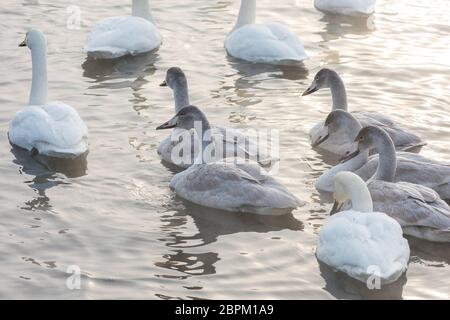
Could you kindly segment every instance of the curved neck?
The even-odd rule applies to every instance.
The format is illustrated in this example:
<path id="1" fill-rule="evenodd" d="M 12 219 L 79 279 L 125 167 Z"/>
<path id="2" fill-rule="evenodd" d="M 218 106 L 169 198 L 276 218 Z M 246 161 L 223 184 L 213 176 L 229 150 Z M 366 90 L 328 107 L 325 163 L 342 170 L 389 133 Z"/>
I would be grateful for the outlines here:
<path id="1" fill-rule="evenodd" d="M 343 110 L 347 111 L 348 107 L 347 102 L 347 96 L 345 86 L 343 81 L 340 76 L 336 73 L 337 74 L 333 74 L 332 78 L 330 80 L 330 87 L 332 98 L 332 110 Z"/>
<path id="2" fill-rule="evenodd" d="M 132 15 L 135 16 L 143 18 L 152 22 L 153 22 L 153 18 L 151 12 L 151 10 L 149 4 L 149 0 L 133 0 L 132 3 Z"/>
<path id="3" fill-rule="evenodd" d="M 199 145 L 199 150 L 198 155 L 195 159 L 194 164 L 203 164 L 207 163 L 210 158 L 209 156 L 211 153 L 209 149 L 211 144 L 212 146 L 211 127 L 205 116 L 201 121 L 195 121 L 194 128 L 196 132 Z"/>
<path id="4" fill-rule="evenodd" d="M 376 174 L 376 179 L 385 181 L 389 182 L 393 182 L 395 176 L 397 164 L 396 153 L 394 145 L 392 141 L 388 135 L 385 134 L 376 138 L 376 148 L 379 155 L 379 162 Z"/>
<path id="5" fill-rule="evenodd" d="M 348 194 L 350 200 L 352 205 L 352 209 L 359 212 L 373 212 L 373 204 L 371 196 L 366 184 L 360 179 L 352 183 L 347 190 Z"/>
<path id="6" fill-rule="evenodd" d="M 29 98 L 29 105 L 45 105 L 47 101 L 47 94 L 48 90 L 47 83 L 47 51 L 45 43 L 38 45 L 31 50 L 32 60 L 32 81 L 31 90 Z"/>
<path id="7" fill-rule="evenodd" d="M 190 105 L 189 98 L 188 86 L 186 82 L 182 83 L 174 84 L 174 87 L 172 88 L 175 102 L 175 112 L 177 113 L 184 107 Z"/>
<path id="8" fill-rule="evenodd" d="M 256 0 L 241 0 L 241 4 L 237 21 L 235 27 L 232 29 L 235 30 L 245 25 L 250 24 L 254 24 L 255 22 L 256 10 Z"/>

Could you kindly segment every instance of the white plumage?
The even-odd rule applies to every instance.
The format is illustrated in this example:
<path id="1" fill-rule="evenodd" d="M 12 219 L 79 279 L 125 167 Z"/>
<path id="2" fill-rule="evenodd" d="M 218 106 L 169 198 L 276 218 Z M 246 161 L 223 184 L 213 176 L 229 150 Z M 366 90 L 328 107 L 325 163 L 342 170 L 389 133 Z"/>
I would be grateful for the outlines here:
<path id="1" fill-rule="evenodd" d="M 52 102 L 47 102 L 47 72 L 46 49 L 46 41 L 44 35 L 38 30 L 32 30 L 27 33 L 25 41 L 20 46 L 28 46 L 32 53 L 32 85 L 30 95 L 29 105 L 16 113 L 9 125 L 8 136 L 11 144 L 18 146 L 27 150 L 54 157 L 67 158 L 74 158 L 87 152 L 88 148 L 88 131 L 86 126 L 75 109 L 68 105 L 58 101 Z"/>
<path id="2" fill-rule="evenodd" d="M 328 265 L 347 274 L 351 277 L 364 282 L 376 271 L 384 283 L 395 282 L 406 270 L 410 252 L 407 240 L 403 238 L 401 226 L 393 219 L 381 212 L 359 212 L 350 210 L 337 213 L 327 219 L 319 234 L 316 253 L 318 259 Z"/>
<path id="3" fill-rule="evenodd" d="M 317 10 L 330 13 L 336 14 L 340 14 L 356 16 L 361 15 L 369 15 L 373 13 L 375 9 L 376 0 L 315 0 L 314 5 Z"/>
<path id="4" fill-rule="evenodd" d="M 307 58 L 303 45 L 296 36 L 285 26 L 279 23 L 255 24 L 255 20 L 256 0 L 242 0 L 238 20 L 234 28 L 227 37 L 225 41 L 225 47 L 229 55 L 237 58 L 256 63 L 282 64 L 302 61 Z"/>
<path id="5" fill-rule="evenodd" d="M 86 152 L 88 148 L 88 131 L 86 126 L 76 111 L 70 106 L 57 101 L 48 103 L 42 106 L 28 106 L 16 113 L 9 126 L 9 138 L 12 144 L 19 146 L 30 151 L 34 148 L 41 154 L 51 156 L 73 158 Z"/>
<path id="6" fill-rule="evenodd" d="M 316 251 L 317 258 L 321 261 L 335 269 L 346 273 L 351 277 L 364 282 L 371 276 L 379 277 L 382 283 L 390 283 L 395 281 L 406 271 L 410 253 L 408 242 L 403 237 L 403 233 L 399 223 L 384 213 L 380 212 L 373 212 L 373 207 L 371 195 L 364 181 L 356 175 L 350 172 L 340 172 L 334 179 L 334 188 L 335 206 L 331 213 L 341 204 L 351 203 L 351 209 L 333 215 L 327 219 L 320 231 Z"/>
<path id="7" fill-rule="evenodd" d="M 149 11 L 147 0 L 135 0 L 133 3 L 133 16 L 127 16 L 110 17 L 98 22 L 88 36 L 85 49 L 89 56 L 100 59 L 109 59 L 118 58 L 127 55 L 135 55 L 156 50 L 161 44 L 162 38 L 156 27 L 151 20 L 151 16 Z"/>

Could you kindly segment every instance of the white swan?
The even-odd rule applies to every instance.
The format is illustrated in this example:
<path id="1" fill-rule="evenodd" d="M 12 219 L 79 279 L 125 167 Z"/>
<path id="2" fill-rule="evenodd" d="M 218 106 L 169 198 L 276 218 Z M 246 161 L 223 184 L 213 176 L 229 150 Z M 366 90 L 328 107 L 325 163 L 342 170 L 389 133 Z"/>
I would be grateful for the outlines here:
<path id="1" fill-rule="evenodd" d="M 335 14 L 339 14 L 355 16 L 364 15 L 369 15 L 373 13 L 375 9 L 376 0 L 315 0 L 314 5 L 317 10 L 329 13 Z"/>
<path id="2" fill-rule="evenodd" d="M 367 149 L 375 145 L 384 147 L 380 155 L 380 161 L 375 176 L 370 179 L 367 183 L 369 189 L 372 197 L 375 210 L 384 212 L 398 221 L 403 228 L 405 233 L 413 236 L 431 241 L 446 242 L 450 242 L 450 207 L 439 196 L 434 190 L 419 184 L 404 182 L 394 182 L 396 171 L 396 154 L 391 141 L 385 132 L 378 128 L 370 126 L 362 129 L 357 138 L 358 144 L 358 149 L 363 150 Z M 426 173 L 412 170 L 411 175 L 415 174 L 425 179 Z M 443 179 L 437 174 L 431 176 L 432 178 Z M 386 146 L 390 143 L 390 147 Z M 449 178 L 447 175 L 447 182 Z"/>
<path id="3" fill-rule="evenodd" d="M 240 156 L 257 161 L 260 165 L 269 166 L 278 160 L 278 159 L 263 152 L 262 147 L 253 139 L 236 130 L 232 129 L 212 126 L 212 136 L 214 145 L 224 151 L 216 155 L 216 160 L 228 157 Z M 191 136 L 183 136 L 186 130 L 175 128 L 170 135 L 159 143 L 157 151 L 163 161 L 181 168 L 186 168 L 193 164 L 198 154 L 198 144 L 195 143 L 195 131 L 191 131 Z M 184 107 L 189 105 L 189 96 L 187 79 L 183 71 L 177 67 L 168 68 L 166 75 L 166 79 L 160 86 L 167 86 L 172 89 L 175 102 L 175 113 L 177 113 Z M 182 154 L 186 151 L 190 152 L 188 156 Z M 186 137 L 186 140 L 182 139 Z"/>
<path id="4" fill-rule="evenodd" d="M 349 154 L 344 161 L 328 170 L 323 173 L 316 181 L 315 186 L 317 190 L 327 192 L 332 192 L 333 188 L 333 178 L 338 172 L 345 171 L 350 171 L 355 173 L 366 181 L 374 176 L 379 165 L 383 167 L 388 166 L 392 163 L 397 163 L 397 168 L 395 174 L 394 181 L 403 181 L 422 185 L 430 188 L 434 190 L 444 199 L 450 199 L 450 166 L 443 164 L 420 155 L 408 152 L 395 152 L 392 140 L 384 130 L 378 127 L 370 126 L 360 130 L 357 134 L 365 133 L 368 137 L 365 143 L 360 143 L 356 145 L 357 150 Z M 354 126 L 361 127 L 358 122 L 350 113 L 340 110 L 336 110 L 329 114 L 326 121 L 327 125 L 327 131 L 331 137 L 335 131 L 335 127 L 340 127 L 344 124 L 349 128 Z M 378 153 L 372 156 L 368 154 L 374 150 Z"/>
<path id="5" fill-rule="evenodd" d="M 132 16 L 125 16 L 111 17 L 98 22 L 90 33 L 86 44 L 85 49 L 89 56 L 99 59 L 112 59 L 121 57 L 127 55 L 135 55 L 156 50 L 161 44 L 162 38 L 154 23 L 151 13 L 148 0 L 133 0 L 132 5 Z"/>
<path id="6" fill-rule="evenodd" d="M 279 23 L 255 24 L 256 6 L 256 0 L 241 0 L 241 4 L 238 18 L 235 26 L 225 39 L 225 47 L 228 54 L 236 58 L 256 63 L 283 64 L 304 61 L 307 57 L 303 45 L 293 33 L 286 27 Z"/>
<path id="7" fill-rule="evenodd" d="M 258 165 L 236 158 L 215 162 L 209 162 L 211 158 L 211 128 L 205 115 L 195 106 L 188 106 L 183 108 L 170 120 L 156 129 L 178 128 L 189 130 L 194 127 L 196 131 L 201 152 L 197 157 L 194 164 L 184 171 L 175 175 L 170 182 L 170 188 L 174 190 L 178 196 L 194 203 L 207 207 L 236 212 L 244 212 L 268 215 L 286 214 L 298 207 L 305 204 L 291 193 L 282 185 L 269 175 L 263 173 L 263 170 Z"/>
<path id="8" fill-rule="evenodd" d="M 29 100 L 29 105 L 18 111 L 10 122 L 8 136 L 11 144 L 18 146 L 27 150 L 33 155 L 37 153 L 44 155 L 63 158 L 74 158 L 88 151 L 88 146 L 87 138 L 88 131 L 86 126 L 76 111 L 72 107 L 60 102 L 47 102 L 47 56 L 46 40 L 43 34 L 38 30 L 32 30 L 27 33 L 25 40 L 18 46 L 27 46 L 31 50 L 32 58 L 32 82 Z"/>
<path id="9" fill-rule="evenodd" d="M 381 212 L 373 212 L 372 199 L 366 184 L 355 174 L 348 172 L 341 172 L 334 178 L 334 193 L 336 202 L 351 202 L 352 206 L 350 210 L 337 213 L 328 218 L 320 230 L 317 244 L 316 255 L 319 260 L 335 269 L 343 272 L 355 279 L 365 282 L 372 276 L 379 276 L 382 283 L 391 283 L 395 281 L 406 271 L 410 253 L 408 242 L 403 236 L 402 229 L 398 222 Z"/>
<path id="10" fill-rule="evenodd" d="M 387 117 L 378 113 L 372 112 L 358 111 L 351 114 L 360 122 L 363 127 L 370 125 L 382 127 L 386 130 L 393 140 L 397 150 L 414 152 L 418 152 L 426 143 L 413 133 L 406 131 Z M 305 96 L 315 92 L 323 88 L 329 88 L 332 96 L 332 111 L 337 110 L 342 110 L 347 111 L 348 107 L 347 102 L 347 96 L 344 83 L 339 75 L 333 70 L 324 68 L 317 73 L 313 81 L 309 87 L 302 95 Z M 309 133 L 312 144 L 312 146 L 339 156 L 344 156 L 357 133 L 349 130 L 342 130 L 334 134 L 332 138 L 325 142 L 320 140 L 326 136 L 326 131 L 324 134 L 324 121 L 321 121 L 312 128 Z"/>

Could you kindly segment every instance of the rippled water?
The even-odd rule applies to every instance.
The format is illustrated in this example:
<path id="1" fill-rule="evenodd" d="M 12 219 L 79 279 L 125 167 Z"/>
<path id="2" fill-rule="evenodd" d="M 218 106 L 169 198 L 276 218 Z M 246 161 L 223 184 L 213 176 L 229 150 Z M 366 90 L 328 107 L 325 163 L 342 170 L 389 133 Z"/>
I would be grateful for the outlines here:
<path id="1" fill-rule="evenodd" d="M 410 239 L 412 254 L 408 272 L 400 281 L 380 291 L 370 292 L 352 281 L 319 265 L 314 255 L 317 233 L 331 205 L 321 202 L 313 186 L 314 180 L 326 167 L 321 156 L 310 149 L 306 130 L 329 113 L 330 93 L 322 92 L 303 98 L 299 95 L 322 65 L 335 68 L 344 78 L 348 88 L 350 108 L 383 112 L 429 141 L 422 154 L 445 161 L 450 153 L 448 116 L 450 95 L 450 40 L 448 0 L 379 0 L 375 15 L 367 21 L 326 16 L 316 11 L 309 0 L 258 1 L 258 21 L 278 20 L 288 24 L 301 38 L 310 57 L 303 68 L 282 68 L 244 63 L 228 58 L 223 48 L 224 38 L 233 25 L 238 7 L 238 0 L 151 1 L 158 27 L 164 37 L 164 44 L 157 53 L 111 63 L 93 64 L 87 61 L 82 49 L 88 29 L 99 19 L 130 12 L 128 1 L 82 1 L 80 5 L 82 22 L 80 30 L 67 29 L 67 3 L 63 1 L 5 1 L 0 10 L 1 76 L 0 83 L 0 151 L 0 262 L 0 298 L 252 298 L 450 298 L 450 247 Z M 192 102 L 202 108 L 214 124 L 236 128 L 272 128 L 280 130 L 281 166 L 277 178 L 309 204 L 286 217 L 263 218 L 258 216 L 217 212 L 188 204 L 175 197 L 168 187 L 173 172 L 161 164 L 156 152 L 157 144 L 168 134 L 153 129 L 171 117 L 173 110 L 171 91 L 158 86 L 170 66 L 181 66 L 188 76 Z M 86 168 L 74 172 L 54 173 L 10 147 L 6 137 L 8 122 L 16 111 L 27 103 L 31 77 L 31 60 L 28 50 L 17 47 L 29 27 L 39 27 L 47 34 L 49 49 L 49 97 L 70 104 L 78 110 L 90 129 L 90 150 Z M 67 267 L 78 264 L 82 271 L 81 290 L 67 290 Z"/>

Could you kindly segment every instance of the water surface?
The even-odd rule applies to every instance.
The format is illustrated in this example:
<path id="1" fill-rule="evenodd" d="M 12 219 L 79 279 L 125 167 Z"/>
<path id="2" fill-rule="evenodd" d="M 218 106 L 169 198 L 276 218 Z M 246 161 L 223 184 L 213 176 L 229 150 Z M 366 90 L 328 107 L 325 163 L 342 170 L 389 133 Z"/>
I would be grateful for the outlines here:
<path id="1" fill-rule="evenodd" d="M 396 283 L 380 291 L 370 291 L 319 264 L 314 255 L 317 233 L 328 214 L 330 204 L 321 202 L 312 184 L 326 167 L 321 156 L 310 148 L 306 131 L 330 112 L 330 96 L 326 91 L 302 98 L 300 94 L 322 66 L 334 67 L 347 83 L 350 109 L 380 111 L 429 141 L 422 154 L 443 161 L 448 161 L 450 151 L 448 116 L 450 93 L 450 33 L 448 0 L 379 0 L 376 15 L 367 20 L 328 16 L 316 11 L 309 0 L 258 1 L 258 21 L 284 21 L 302 40 L 310 58 L 301 68 L 254 65 L 227 58 L 222 42 L 236 19 L 238 1 L 215 0 L 151 1 L 157 23 L 165 42 L 158 52 L 112 63 L 91 63 L 82 51 L 88 29 L 99 19 L 131 12 L 128 1 L 112 0 L 107 2 L 96 0 L 80 2 L 81 24 L 80 29 L 67 29 L 67 1 L 19 1 L 5 0 L 0 11 L 1 77 L 0 84 L 0 151 L 0 213 L 1 298 L 138 298 L 161 299 L 180 298 L 273 299 L 396 298 L 450 298 L 450 247 L 410 239 L 412 253 L 408 273 Z M 284 217 L 270 218 L 212 211 L 183 202 L 169 190 L 168 184 L 174 172 L 161 164 L 156 152 L 157 145 L 168 133 L 153 129 L 173 116 L 173 103 L 170 90 L 158 87 L 170 66 L 181 66 L 188 76 L 192 103 L 202 108 L 214 124 L 242 129 L 259 128 L 280 130 L 280 169 L 276 177 L 309 204 Z M 28 49 L 17 47 L 30 27 L 38 27 L 46 33 L 48 40 L 49 99 L 63 101 L 75 107 L 88 125 L 90 132 L 90 151 L 86 163 L 68 172 L 52 172 L 11 147 L 6 138 L 8 123 L 16 111 L 27 103 L 31 76 L 31 61 Z M 82 271 L 81 290 L 67 290 L 67 267 L 78 264 Z"/>

